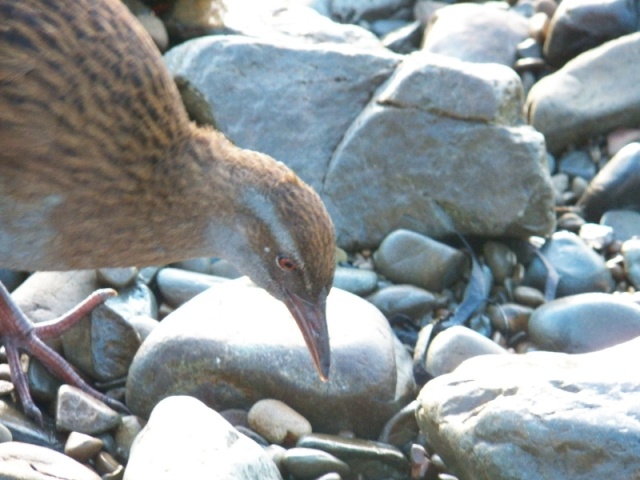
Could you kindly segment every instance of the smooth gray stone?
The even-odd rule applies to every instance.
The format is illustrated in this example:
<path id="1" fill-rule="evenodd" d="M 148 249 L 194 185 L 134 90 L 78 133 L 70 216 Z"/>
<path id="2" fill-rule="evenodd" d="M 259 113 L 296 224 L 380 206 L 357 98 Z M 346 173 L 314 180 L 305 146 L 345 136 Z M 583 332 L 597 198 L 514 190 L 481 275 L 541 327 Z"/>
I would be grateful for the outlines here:
<path id="1" fill-rule="evenodd" d="M 124 480 L 174 480 L 179 478 L 192 479 L 241 480 L 283 480 L 276 466 L 263 449 L 251 440 L 237 431 L 216 412 L 194 398 L 186 396 L 173 396 L 164 399 L 153 410 L 148 422 L 134 442 L 124 476 Z"/>
<path id="2" fill-rule="evenodd" d="M 162 296 L 167 303 L 173 307 L 177 307 L 185 303 L 199 294 L 211 287 L 229 281 L 225 278 L 191 271 L 173 268 L 165 268 L 158 272 L 157 279 L 158 287 Z"/>
<path id="3" fill-rule="evenodd" d="M 640 239 L 634 238 L 635 239 L 628 240 L 623 243 L 621 252 L 623 256 L 625 269 L 630 280 L 636 290 L 640 290 Z"/>
<path id="4" fill-rule="evenodd" d="M 617 128 L 640 124 L 640 90 L 636 88 L 640 81 L 640 69 L 629 67 L 629 59 L 640 57 L 640 31 L 609 41 L 600 46 L 580 54 L 557 71 L 543 78 L 535 84 L 528 94 L 526 109 L 529 123 L 545 136 L 547 147 L 552 153 L 559 153 L 571 145 L 584 143 L 594 136 L 607 133 Z"/>
<path id="5" fill-rule="evenodd" d="M 333 286 L 360 296 L 364 296 L 375 290 L 378 282 L 378 275 L 373 271 L 364 269 L 338 266 L 335 273 L 333 284 Z"/>
<path id="6" fill-rule="evenodd" d="M 612 227 L 614 232 L 614 239 L 620 241 L 624 241 L 636 236 L 640 237 L 640 212 L 629 210 L 608 210 L 601 218 L 601 224 Z"/>
<path id="7" fill-rule="evenodd" d="M 289 449 L 285 454 L 283 460 L 283 465 L 290 474 L 294 475 L 296 479 L 309 480 L 313 480 L 322 475 L 333 472 L 337 473 L 343 478 L 349 478 L 350 474 L 350 469 L 348 465 L 334 456 L 321 450 L 297 447 Z"/>
<path id="8" fill-rule="evenodd" d="M 560 297 L 589 292 L 610 292 L 614 286 L 614 282 L 603 258 L 594 251 L 578 236 L 568 231 L 558 231 L 549 238 L 540 250 L 547 260 L 555 269 L 559 277 L 556 296 Z M 524 284 L 544 291 L 548 273 L 539 258 L 535 257 L 528 266 L 524 281 Z"/>
<path id="9" fill-rule="evenodd" d="M 390 445 L 368 440 L 346 438 L 334 435 L 320 434 L 312 434 L 304 437 L 298 442 L 297 447 L 318 449 L 329 453 L 343 461 L 350 467 L 353 476 L 361 475 L 369 480 L 406 480 L 409 475 L 409 463 L 400 450 Z"/>
<path id="10" fill-rule="evenodd" d="M 505 350 L 494 342 L 469 328 L 462 326 L 453 326 L 438 334 L 432 341 L 427 352 L 426 363 L 426 371 L 430 374 L 435 377 L 454 371 L 461 363 L 470 358 L 481 355 L 492 354 L 507 354 Z"/>
<path id="11" fill-rule="evenodd" d="M 61 480 L 100 480 L 99 476 L 93 471 L 75 460 L 61 453 L 39 446 L 18 442 L 8 442 L 0 444 L 0 477 L 4 480 L 46 480 L 50 479 Z"/>
<path id="12" fill-rule="evenodd" d="M 638 15 L 638 6 L 636 2 L 630 2 L 626 0 L 563 0 L 558 6 L 551 20 L 544 45 L 545 58 L 553 67 L 559 67 L 575 56 L 581 53 L 596 47 L 609 40 L 637 31 L 640 26 Z"/>
<path id="13" fill-rule="evenodd" d="M 41 446 L 58 451 L 62 452 L 65 440 L 62 435 L 55 431 L 52 427 L 52 423 L 47 416 L 46 418 L 48 424 L 44 427 L 39 426 L 31 419 L 25 416 L 22 410 L 8 401 L 0 400 L 0 422 L 10 430 L 14 441 L 27 443 Z"/>
<path id="14" fill-rule="evenodd" d="M 388 319 L 398 315 L 403 315 L 408 317 L 417 322 L 425 316 L 430 314 L 440 303 L 437 297 L 427 290 L 411 285 L 390 285 L 379 290 L 370 295 L 367 300 L 377 307 Z"/>
<path id="15" fill-rule="evenodd" d="M 509 10 L 497 7 L 493 4 L 462 3 L 455 5 L 450 5 L 436 11 L 431 19 L 423 41 L 422 49 L 434 53 L 446 55 L 470 62 L 496 63 L 512 67 L 515 61 L 518 44 L 528 37 L 528 27 L 527 20 L 522 16 Z M 485 32 L 492 32 L 488 36 Z"/>
<path id="16" fill-rule="evenodd" d="M 135 414 L 146 418 L 159 400 L 171 395 L 193 395 L 219 411 L 231 408 L 248 408 L 260 399 L 271 398 L 283 401 L 310 421 L 315 431 L 336 432 L 349 429 L 366 438 L 376 437 L 387 419 L 407 403 L 414 390 L 411 361 L 406 350 L 393 334 L 385 317 L 367 301 L 333 287 L 327 301 L 327 317 L 332 350 L 332 359 L 328 382 L 322 382 L 319 378 L 297 325 L 284 305 L 262 290 L 254 287 L 229 282 L 209 289 L 168 316 L 147 338 L 138 352 L 130 369 L 127 381 L 127 405 Z"/>
<path id="17" fill-rule="evenodd" d="M 630 208 L 637 211 L 640 207 L 640 196 L 638 192 L 640 188 L 640 143 L 633 142 L 620 149 L 597 174 L 579 200 L 578 205 L 582 210 L 586 219 L 595 222 L 600 221 L 603 214 L 609 210 Z"/>
<path id="18" fill-rule="evenodd" d="M 439 377 L 427 383 L 420 393 L 417 420 L 428 444 L 440 455 L 453 474 L 461 480 L 539 480 L 543 478 L 558 480 L 588 480 L 607 478 L 636 478 L 640 468 L 640 421 L 640 374 L 634 359 L 640 347 L 640 337 L 627 343 L 598 352 L 579 355 L 544 352 L 538 352 L 521 355 L 489 355 L 471 358 L 450 374 Z"/>
<path id="19" fill-rule="evenodd" d="M 374 254 L 374 259 L 378 272 L 395 283 L 410 284 L 432 291 L 439 292 L 450 286 L 462 277 L 466 269 L 467 258 L 464 253 L 445 244 L 415 232 L 401 229 L 390 233 L 383 241 L 379 248 Z"/>
<path id="20" fill-rule="evenodd" d="M 547 303 L 535 309 L 529 320 L 529 332 L 531 340 L 542 349 L 568 353 L 582 353 L 594 351 L 613 346 L 640 336 L 640 307 L 626 296 L 597 293 L 586 293 L 564 297 Z"/>

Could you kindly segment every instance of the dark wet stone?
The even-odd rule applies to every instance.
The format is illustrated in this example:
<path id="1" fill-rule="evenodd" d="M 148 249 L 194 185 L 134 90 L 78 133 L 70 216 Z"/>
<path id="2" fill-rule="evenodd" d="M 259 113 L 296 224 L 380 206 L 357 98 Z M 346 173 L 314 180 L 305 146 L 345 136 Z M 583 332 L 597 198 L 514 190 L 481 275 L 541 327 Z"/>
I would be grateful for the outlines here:
<path id="1" fill-rule="evenodd" d="M 409 473 L 409 463 L 400 450 L 389 445 L 378 442 L 356 439 L 350 439 L 333 435 L 319 434 L 312 434 L 304 437 L 298 442 L 298 447 L 317 449 L 331 454 L 348 464 L 353 475 L 361 475 L 370 480 L 406 480 Z"/>
<path id="2" fill-rule="evenodd" d="M 614 283 L 610 273 L 605 264 L 604 259 L 589 247 L 575 234 L 565 231 L 558 231 L 549 239 L 539 251 L 555 269 L 559 277 L 556 295 L 559 297 L 588 292 L 608 292 L 613 289 Z M 525 284 L 544 291 L 548 273 L 541 261 L 536 257 L 529 264 L 525 278 Z"/>
<path id="3" fill-rule="evenodd" d="M 607 162 L 591 182 L 589 186 L 578 202 L 578 206 L 582 208 L 585 218 L 590 221 L 599 222 L 603 214 L 609 210 L 616 210 L 628 208 L 635 210 L 640 209 L 640 196 L 638 192 L 640 188 L 640 143 L 631 143 L 623 148 Z"/>
<path id="4" fill-rule="evenodd" d="M 337 473 L 343 478 L 349 478 L 350 474 L 350 469 L 348 465 L 331 454 L 321 450 L 309 448 L 302 448 L 298 447 L 289 449 L 285 454 L 283 460 L 283 465 L 285 469 L 297 479 L 306 480 L 313 480 L 322 475 L 333 472 Z"/>

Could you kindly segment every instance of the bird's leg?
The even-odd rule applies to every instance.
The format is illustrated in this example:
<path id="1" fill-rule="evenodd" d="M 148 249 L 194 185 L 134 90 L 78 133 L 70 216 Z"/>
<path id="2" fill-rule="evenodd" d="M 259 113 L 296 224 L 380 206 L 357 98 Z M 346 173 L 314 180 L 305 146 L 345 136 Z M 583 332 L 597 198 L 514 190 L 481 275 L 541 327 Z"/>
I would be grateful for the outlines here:
<path id="1" fill-rule="evenodd" d="M 42 425 L 42 415 L 33 400 L 29 391 L 27 378 L 20 364 L 20 350 L 25 351 L 36 358 L 55 376 L 67 383 L 77 387 L 111 406 L 123 411 L 127 411 L 125 406 L 92 388 L 77 374 L 66 360 L 41 340 L 57 337 L 77 323 L 94 308 L 116 293 L 113 289 L 103 289 L 95 292 L 77 306 L 65 314 L 53 320 L 36 324 L 30 321 L 14 302 L 4 285 L 0 282 L 0 339 L 5 347 L 11 373 L 11 378 L 26 414 Z"/>

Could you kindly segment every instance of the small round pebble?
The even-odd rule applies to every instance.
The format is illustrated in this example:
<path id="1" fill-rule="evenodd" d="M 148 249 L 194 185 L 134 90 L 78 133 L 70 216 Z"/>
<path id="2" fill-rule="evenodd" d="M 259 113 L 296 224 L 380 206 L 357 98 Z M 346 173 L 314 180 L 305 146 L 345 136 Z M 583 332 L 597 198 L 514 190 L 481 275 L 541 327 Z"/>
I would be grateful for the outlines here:
<path id="1" fill-rule="evenodd" d="M 70 457 L 82 463 L 84 463 L 96 456 L 104 446 L 104 442 L 98 438 L 78 432 L 71 432 L 64 447 L 64 453 Z"/>
<path id="2" fill-rule="evenodd" d="M 311 433 L 311 425 L 308 420 L 283 402 L 275 399 L 265 399 L 259 401 L 249 410 L 248 417 L 248 423 L 256 432 L 263 436 L 272 443 L 288 446 L 293 445 L 304 435 Z"/>
<path id="3" fill-rule="evenodd" d="M 426 370 L 435 377 L 452 371 L 464 361 L 475 356 L 487 354 L 504 354 L 508 352 L 486 337 L 468 328 L 461 326 L 454 326 L 438 334 L 432 341 L 427 353 L 426 364 Z"/>

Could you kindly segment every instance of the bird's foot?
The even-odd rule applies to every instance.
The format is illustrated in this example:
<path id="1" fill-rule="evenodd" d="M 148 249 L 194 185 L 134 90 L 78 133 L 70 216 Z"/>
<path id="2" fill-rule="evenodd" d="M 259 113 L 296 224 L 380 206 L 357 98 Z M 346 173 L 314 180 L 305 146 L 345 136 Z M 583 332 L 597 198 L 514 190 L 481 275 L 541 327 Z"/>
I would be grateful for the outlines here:
<path id="1" fill-rule="evenodd" d="M 55 376 L 66 383 L 74 386 L 97 398 L 117 410 L 129 412 L 124 405 L 89 386 L 62 356 L 47 345 L 43 340 L 57 337 L 76 324 L 97 306 L 116 293 L 113 289 L 105 289 L 97 290 L 72 310 L 53 320 L 36 324 L 30 321 L 15 303 L 2 283 L 0 281 L 0 341 L 4 344 L 13 383 L 26 415 L 35 420 L 42 425 L 43 421 L 42 415 L 32 398 L 28 386 L 27 376 L 21 367 L 19 352 L 23 351 L 36 358 Z"/>

